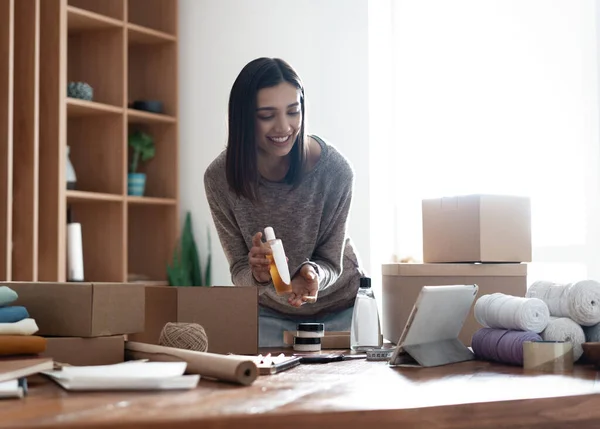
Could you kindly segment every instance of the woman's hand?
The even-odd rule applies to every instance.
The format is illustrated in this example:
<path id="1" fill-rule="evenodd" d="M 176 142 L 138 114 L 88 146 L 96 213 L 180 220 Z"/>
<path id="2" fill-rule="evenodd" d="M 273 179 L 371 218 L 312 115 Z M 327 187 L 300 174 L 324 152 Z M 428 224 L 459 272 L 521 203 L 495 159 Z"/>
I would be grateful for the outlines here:
<path id="1" fill-rule="evenodd" d="M 270 262 L 266 256 L 272 254 L 272 251 L 268 245 L 262 242 L 262 233 L 258 232 L 254 236 L 252 241 L 253 245 L 248 255 L 248 260 L 252 270 L 252 273 L 256 281 L 260 283 L 265 283 L 271 281 L 271 277 L 269 269 Z"/>
<path id="2" fill-rule="evenodd" d="M 304 264 L 301 268 L 297 275 L 292 280 L 292 291 L 288 299 L 289 304 L 295 307 L 299 307 L 305 303 L 309 302 L 312 303 L 316 303 L 319 283 L 317 274 L 312 266 L 308 264 Z"/>

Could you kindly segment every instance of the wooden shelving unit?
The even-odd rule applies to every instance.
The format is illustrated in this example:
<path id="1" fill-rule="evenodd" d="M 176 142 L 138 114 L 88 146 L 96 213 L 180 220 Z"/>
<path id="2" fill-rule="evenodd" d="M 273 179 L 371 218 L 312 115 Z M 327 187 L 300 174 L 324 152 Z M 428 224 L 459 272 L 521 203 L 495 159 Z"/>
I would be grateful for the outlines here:
<path id="1" fill-rule="evenodd" d="M 68 208 L 74 221 L 82 223 L 85 277 L 87 281 L 127 282 L 129 278 L 144 279 L 155 284 L 166 284 L 166 270 L 179 232 L 177 70 L 178 41 L 176 0 L 0 0 L 0 244 L 0 280 L 47 281 L 66 281 L 66 225 Z M 156 157 L 140 168 L 147 176 L 145 196 L 129 196 L 127 186 L 130 151 L 127 143 L 128 135 L 138 129 L 148 132 L 156 141 Z M 94 88 L 93 102 L 67 97 L 67 85 L 72 82 L 86 82 Z M 132 109 L 135 100 L 161 100 L 165 110 L 159 114 Z M 66 190 L 67 153 L 77 175 L 76 190 Z"/>

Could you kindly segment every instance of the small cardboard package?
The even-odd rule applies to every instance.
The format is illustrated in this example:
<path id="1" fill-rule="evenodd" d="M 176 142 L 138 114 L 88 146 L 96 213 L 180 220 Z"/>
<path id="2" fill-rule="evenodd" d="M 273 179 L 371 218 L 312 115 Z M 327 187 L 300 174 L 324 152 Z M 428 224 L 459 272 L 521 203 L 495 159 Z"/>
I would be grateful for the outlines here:
<path id="1" fill-rule="evenodd" d="M 122 335 L 110 336 L 89 338 L 69 337 L 46 337 L 46 349 L 40 356 L 52 358 L 56 362 L 77 366 L 98 365 L 109 365 L 124 362 L 124 353 L 125 337 Z"/>
<path id="2" fill-rule="evenodd" d="M 18 294 L 18 298 L 14 305 L 25 306 L 31 318 L 35 319 L 40 330 L 35 335 L 66 337 L 93 337 L 119 335 L 141 332 L 144 328 L 145 300 L 144 288 L 140 285 L 124 283 L 98 283 L 6 282 L 5 284 Z"/>
<path id="3" fill-rule="evenodd" d="M 161 331 L 167 322 L 197 323 L 202 326 L 207 334 L 208 342 L 208 353 L 258 354 L 258 289 L 254 287 L 240 287 L 222 286 L 200 287 L 146 286 L 146 322 L 145 329 L 141 332 L 128 337 L 131 341 L 158 344 Z"/>
<path id="4" fill-rule="evenodd" d="M 325 331 L 324 335 L 321 339 L 321 349 L 350 349 L 350 331 Z M 284 331 L 283 340 L 287 347 L 293 347 L 294 343 L 294 338 L 296 335 L 297 331 Z"/>
<path id="5" fill-rule="evenodd" d="M 427 263 L 497 262 L 532 262 L 531 229 L 531 214 L 530 199 L 526 197 L 495 195 L 468 195 L 462 196 L 422 200 L 423 261 Z"/>
<path id="6" fill-rule="evenodd" d="M 480 287 L 476 300 L 481 296 L 498 292 L 515 296 L 524 297 L 527 289 L 527 264 L 421 264 L 396 263 L 382 265 L 382 329 L 384 338 L 394 343 L 398 341 L 422 286 L 462 285 L 469 284 L 476 284 Z M 474 303 L 458 338 L 466 345 L 470 346 L 473 333 L 482 327 L 476 320 L 474 316 Z"/>

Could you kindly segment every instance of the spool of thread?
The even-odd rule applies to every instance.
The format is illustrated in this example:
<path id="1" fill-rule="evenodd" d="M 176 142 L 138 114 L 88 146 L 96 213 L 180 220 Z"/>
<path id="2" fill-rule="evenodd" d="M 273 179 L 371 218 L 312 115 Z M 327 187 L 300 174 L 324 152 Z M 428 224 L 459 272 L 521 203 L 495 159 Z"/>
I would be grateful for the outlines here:
<path id="1" fill-rule="evenodd" d="M 162 329 L 159 339 L 159 345 L 163 346 L 202 352 L 206 352 L 208 349 L 208 339 L 204 329 L 201 325 L 193 323 L 182 323 L 168 322 Z"/>
<path id="2" fill-rule="evenodd" d="M 484 327 L 510 330 L 531 331 L 537 333 L 543 332 L 550 320 L 550 313 L 547 305 L 542 299 L 518 297 L 499 293 L 495 293 L 481 296 L 476 302 L 474 309 L 474 314 L 477 321 Z"/>
<path id="3" fill-rule="evenodd" d="M 537 371 L 554 372 L 571 371 L 573 368 L 574 359 L 572 343 L 559 341 L 528 341 L 523 344 L 524 361 L 523 365 L 524 369 Z"/>
<path id="4" fill-rule="evenodd" d="M 528 289 L 526 296 L 542 299 L 548 306 L 551 316 L 556 317 L 567 317 L 582 326 L 592 326 L 600 323 L 600 283 L 593 280 L 585 280 L 566 284 L 561 284 L 545 281 L 539 281 L 532 284 Z"/>
<path id="5" fill-rule="evenodd" d="M 575 362 L 579 360 L 583 353 L 582 345 L 585 341 L 585 334 L 582 327 L 577 323 L 567 317 L 557 318 L 552 317 L 546 329 L 542 332 L 541 336 L 544 341 L 563 342 L 568 342 L 572 343 L 573 351 L 573 357 Z"/>
<path id="6" fill-rule="evenodd" d="M 523 343 L 527 341 L 541 341 L 542 339 L 539 334 L 529 331 L 520 331 L 489 328 L 482 328 L 475 332 L 472 337 L 471 346 L 476 357 L 481 360 L 492 361 L 513 365 L 523 365 Z"/>

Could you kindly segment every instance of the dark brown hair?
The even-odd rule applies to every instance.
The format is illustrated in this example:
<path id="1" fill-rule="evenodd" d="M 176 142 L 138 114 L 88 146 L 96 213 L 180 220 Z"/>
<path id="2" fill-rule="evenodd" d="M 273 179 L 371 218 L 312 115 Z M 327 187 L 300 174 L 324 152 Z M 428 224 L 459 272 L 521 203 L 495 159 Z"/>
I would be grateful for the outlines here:
<path id="1" fill-rule="evenodd" d="M 228 114 L 228 140 L 226 154 L 226 174 L 228 183 L 233 192 L 239 197 L 244 197 L 253 202 L 260 201 L 258 193 L 259 175 L 257 161 L 258 149 L 255 137 L 255 126 L 258 91 L 263 88 L 272 87 L 284 82 L 290 83 L 300 91 L 300 98 L 302 120 L 298 136 L 290 152 L 290 166 L 284 181 L 295 186 L 302 180 L 306 160 L 305 111 L 305 99 L 303 83 L 293 68 L 283 60 L 276 58 L 266 58 L 262 57 L 249 62 L 241 71 L 235 81 L 230 92 Z"/>

